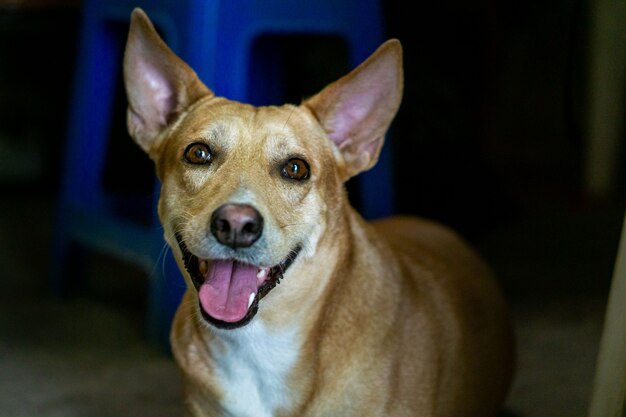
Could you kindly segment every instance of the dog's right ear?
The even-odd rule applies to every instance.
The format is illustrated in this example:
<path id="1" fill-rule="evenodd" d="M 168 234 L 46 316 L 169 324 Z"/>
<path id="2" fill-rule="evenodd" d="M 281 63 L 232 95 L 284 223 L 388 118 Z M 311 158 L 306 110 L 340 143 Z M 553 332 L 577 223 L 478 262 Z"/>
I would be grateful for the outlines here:
<path id="1" fill-rule="evenodd" d="M 304 101 L 303 105 L 312 112 L 341 153 L 343 160 L 341 165 L 342 177 L 344 181 L 353 176 L 372 167 L 377 161 L 387 131 L 399 107 L 402 96 L 403 86 L 402 49 L 399 40 L 393 39 L 384 43 L 365 61 L 347 75 L 324 88 L 320 93 Z"/>
<path id="2" fill-rule="evenodd" d="M 201 98 L 213 94 L 198 78 L 194 71 L 184 62 L 174 54 L 159 36 L 146 14 L 141 9 L 137 8 L 132 11 L 129 33 L 124 56 L 124 79 L 128 101 L 127 125 L 129 133 L 142 149 L 155 159 L 160 134 L 182 111 Z"/>

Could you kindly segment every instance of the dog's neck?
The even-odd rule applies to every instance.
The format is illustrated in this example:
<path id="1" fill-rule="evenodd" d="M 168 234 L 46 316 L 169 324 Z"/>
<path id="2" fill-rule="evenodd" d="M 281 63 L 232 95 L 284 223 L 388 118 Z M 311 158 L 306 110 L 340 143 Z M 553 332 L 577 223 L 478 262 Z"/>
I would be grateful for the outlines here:
<path id="1" fill-rule="evenodd" d="M 219 382 L 224 398 L 222 405 L 229 415 L 253 415 L 261 417 L 274 415 L 277 409 L 290 406 L 289 383 L 288 378 L 298 358 L 301 343 L 297 328 L 270 329 L 260 320 L 253 320 L 249 325 L 234 331 L 221 330 L 214 333 L 223 343 L 214 341 L 207 346 L 214 360 L 213 375 Z"/>

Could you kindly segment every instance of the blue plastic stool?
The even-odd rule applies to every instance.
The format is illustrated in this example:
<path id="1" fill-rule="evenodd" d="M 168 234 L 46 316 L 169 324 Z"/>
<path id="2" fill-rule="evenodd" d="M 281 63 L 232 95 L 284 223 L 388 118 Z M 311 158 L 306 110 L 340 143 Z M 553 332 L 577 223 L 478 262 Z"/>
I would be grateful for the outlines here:
<path id="1" fill-rule="evenodd" d="M 252 96 L 250 87 L 252 50 L 255 40 L 264 35 L 328 35 L 342 39 L 347 47 L 351 69 L 369 56 L 383 41 L 382 16 L 378 0 L 305 0 L 297 1 L 275 0 L 175 0 L 167 1 L 85 0 L 83 4 L 81 36 L 72 104 L 68 130 L 66 155 L 60 199 L 53 269 L 53 289 L 59 293 L 65 291 L 71 248 L 83 246 L 108 253 L 139 265 L 150 274 L 151 286 L 149 297 L 149 335 L 167 344 L 171 320 L 184 291 L 184 283 L 169 250 L 163 256 L 163 236 L 155 211 L 149 214 L 148 224 L 138 224 L 116 214 L 114 208 L 117 203 L 104 189 L 102 182 L 116 89 L 121 77 L 121 60 L 131 11 L 135 7 L 143 8 L 172 49 L 195 70 L 204 83 L 217 94 L 234 100 L 250 101 Z M 361 175 L 359 181 L 360 200 L 356 204 L 362 214 L 369 219 L 392 214 L 393 204 L 390 152 L 387 144 L 376 167 L 371 171 Z M 159 186 L 156 182 L 152 208 L 156 208 Z M 115 28 L 125 28 L 123 38 Z"/>

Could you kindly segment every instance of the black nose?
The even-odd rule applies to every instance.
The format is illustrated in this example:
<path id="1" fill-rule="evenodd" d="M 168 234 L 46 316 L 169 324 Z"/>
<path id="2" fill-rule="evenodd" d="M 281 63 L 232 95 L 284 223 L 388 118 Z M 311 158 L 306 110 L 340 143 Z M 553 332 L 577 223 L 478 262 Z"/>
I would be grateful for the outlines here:
<path id="1" fill-rule="evenodd" d="M 243 204 L 225 204 L 216 209 L 211 217 L 210 226 L 211 232 L 220 243 L 234 249 L 249 247 L 257 241 L 261 235 L 263 230 L 263 218 L 259 212 L 252 206 Z"/>

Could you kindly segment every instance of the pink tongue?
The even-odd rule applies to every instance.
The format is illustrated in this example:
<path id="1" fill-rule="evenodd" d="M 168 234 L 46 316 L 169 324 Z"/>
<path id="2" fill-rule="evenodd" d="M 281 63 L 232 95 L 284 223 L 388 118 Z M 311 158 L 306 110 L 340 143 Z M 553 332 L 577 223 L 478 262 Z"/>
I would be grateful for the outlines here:
<path id="1" fill-rule="evenodd" d="M 237 262 L 220 260 L 211 262 L 206 280 L 199 289 L 199 300 L 206 313 L 218 320 L 229 322 L 237 322 L 243 319 L 247 314 L 250 295 L 257 292 L 257 268 Z"/>

